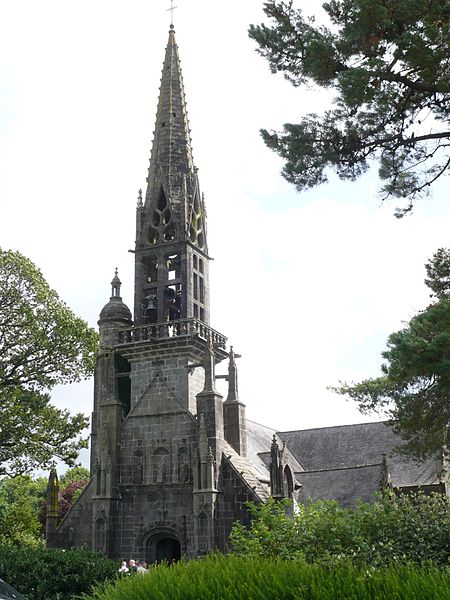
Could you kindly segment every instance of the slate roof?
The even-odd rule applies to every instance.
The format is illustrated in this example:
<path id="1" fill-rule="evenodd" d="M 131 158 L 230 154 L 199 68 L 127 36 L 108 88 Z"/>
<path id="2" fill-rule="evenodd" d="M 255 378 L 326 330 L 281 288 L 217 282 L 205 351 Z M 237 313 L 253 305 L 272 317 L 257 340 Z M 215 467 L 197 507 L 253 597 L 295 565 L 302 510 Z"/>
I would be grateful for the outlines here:
<path id="1" fill-rule="evenodd" d="M 268 480 L 270 478 L 268 469 L 270 461 L 270 452 L 273 436 L 276 432 L 275 430 L 256 423 L 247 419 L 246 421 L 247 427 L 247 457 L 260 477 Z M 269 452 L 269 463 L 266 463 L 260 455 L 260 454 Z"/>
<path id="2" fill-rule="evenodd" d="M 224 455 L 234 469 L 252 490 L 260 500 L 264 501 L 268 499 L 270 494 L 269 486 L 260 480 L 257 472 L 250 460 L 246 457 L 240 456 L 225 440 L 224 445 Z"/>
<path id="3" fill-rule="evenodd" d="M 308 499 L 315 500 L 337 500 L 343 506 L 350 506 L 355 505 L 358 499 L 368 502 L 373 500 L 375 492 L 379 491 L 382 478 L 382 463 L 358 467 L 296 473 L 296 477 L 301 486 L 298 496 L 298 500 L 303 503 Z"/>
<path id="4" fill-rule="evenodd" d="M 430 459 L 417 463 L 394 452 L 394 448 L 402 442 L 386 422 L 378 422 L 284 432 L 278 432 L 279 437 L 287 442 L 288 447 L 306 471 L 319 471 L 381 464 L 383 455 L 386 454 L 388 471 L 392 485 L 396 487 L 435 485 L 439 483 L 440 462 L 434 459 Z"/>
<path id="5" fill-rule="evenodd" d="M 440 481 L 439 475 L 440 463 L 434 459 L 418 462 L 410 460 L 395 452 L 394 448 L 402 442 L 386 422 L 358 424 L 282 432 L 277 432 L 273 429 L 247 420 L 247 461 L 244 474 L 245 480 L 256 479 L 263 488 L 265 481 L 269 480 L 270 449 L 274 433 L 281 447 L 284 440 L 287 444 L 287 448 L 292 455 L 289 462 L 295 472 L 295 479 L 301 484 L 298 499 L 302 502 L 309 498 L 314 499 L 335 499 L 345 506 L 354 505 L 358 499 L 371 502 L 375 493 L 380 490 L 383 474 L 383 455 L 385 455 L 389 480 L 394 488 L 404 488 L 422 486 L 438 486 Z M 238 461 L 242 458 L 237 455 L 232 459 L 239 471 Z"/>

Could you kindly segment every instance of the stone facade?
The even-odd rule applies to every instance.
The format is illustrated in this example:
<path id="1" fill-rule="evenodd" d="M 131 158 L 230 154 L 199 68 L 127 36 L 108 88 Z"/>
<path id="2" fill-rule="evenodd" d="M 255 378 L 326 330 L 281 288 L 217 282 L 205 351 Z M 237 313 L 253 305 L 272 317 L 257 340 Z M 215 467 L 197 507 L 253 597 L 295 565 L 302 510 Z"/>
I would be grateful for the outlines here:
<path id="1" fill-rule="evenodd" d="M 217 548 L 227 551 L 231 526 L 235 520 L 248 521 L 246 501 L 264 502 L 270 494 L 278 498 L 336 497 L 349 505 L 359 497 L 370 498 L 376 490 L 396 483 L 397 472 L 403 485 L 442 486 L 429 467 L 415 470 L 385 457 L 397 441 L 391 429 L 382 424 L 348 427 L 345 432 L 335 428 L 280 433 L 247 420 L 244 405 L 239 398 L 236 357 L 232 347 L 228 352 L 225 337 L 209 326 L 209 259 L 206 232 L 206 211 L 192 154 L 183 83 L 174 32 L 171 27 L 164 63 L 145 199 L 139 191 L 136 219 L 134 318 L 120 297 L 121 283 L 116 272 L 111 284 L 111 298 L 99 315 L 100 340 L 95 377 L 91 443 L 91 481 L 60 525 L 56 526 L 55 499 L 56 481 L 54 472 L 50 478 L 47 544 L 62 547 L 85 545 L 117 559 L 135 557 L 151 562 L 178 559 L 181 555 L 196 556 Z M 228 396 L 225 401 L 215 389 L 215 364 L 228 358 Z M 389 475 L 389 465 L 395 466 L 394 481 Z M 362 452 L 362 441 L 370 445 Z"/>
<path id="2" fill-rule="evenodd" d="M 256 491 L 233 465 L 232 457 L 245 456 L 245 407 L 237 398 L 237 375 L 234 353 L 226 351 L 226 338 L 209 326 L 209 260 L 206 235 L 206 211 L 192 154 L 183 83 L 174 32 L 171 28 L 163 69 L 154 137 L 145 197 L 139 192 L 136 223 L 134 320 L 120 296 L 121 284 L 116 271 L 109 301 L 99 314 L 100 344 L 96 365 L 91 444 L 91 481 L 75 506 L 48 539 L 49 544 L 64 546 L 84 544 L 116 558 L 136 556 L 152 561 L 178 558 L 182 553 L 193 557 L 217 547 L 225 549 L 232 521 L 245 517 L 244 503 L 249 500 L 259 501 L 267 497 L 268 489 Z M 225 403 L 215 389 L 215 364 L 230 356 L 230 394 Z"/>

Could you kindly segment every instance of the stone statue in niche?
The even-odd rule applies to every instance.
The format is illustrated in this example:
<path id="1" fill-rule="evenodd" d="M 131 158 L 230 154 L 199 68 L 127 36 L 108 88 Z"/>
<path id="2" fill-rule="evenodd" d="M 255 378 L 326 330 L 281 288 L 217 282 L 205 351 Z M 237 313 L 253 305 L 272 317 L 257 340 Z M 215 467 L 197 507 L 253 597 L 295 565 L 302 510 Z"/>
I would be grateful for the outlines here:
<path id="1" fill-rule="evenodd" d="M 155 452 L 154 457 L 154 464 L 153 462 L 154 470 L 153 481 L 157 483 L 163 483 L 168 480 L 169 460 L 169 456 L 167 450 L 163 449 L 160 449 Z"/>
<path id="2" fill-rule="evenodd" d="M 179 451 L 178 474 L 180 483 L 185 483 L 189 481 L 189 464 L 186 450 L 184 448 Z"/>
<path id="3" fill-rule="evenodd" d="M 143 485 L 143 453 L 142 449 L 139 449 L 134 452 L 132 468 L 132 483 L 135 485 Z"/>

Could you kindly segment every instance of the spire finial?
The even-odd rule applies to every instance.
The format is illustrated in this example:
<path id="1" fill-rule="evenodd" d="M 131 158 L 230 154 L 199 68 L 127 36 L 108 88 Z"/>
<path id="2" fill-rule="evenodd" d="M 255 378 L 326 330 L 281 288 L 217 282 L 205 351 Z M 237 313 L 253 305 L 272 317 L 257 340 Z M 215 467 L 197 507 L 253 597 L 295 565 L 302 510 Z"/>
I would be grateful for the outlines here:
<path id="1" fill-rule="evenodd" d="M 174 6 L 174 0 L 171 0 L 171 7 L 166 11 L 169 12 L 170 10 L 171 14 L 171 19 L 170 30 L 172 30 L 174 29 L 173 18 L 173 13 L 177 6 Z"/>
<path id="2" fill-rule="evenodd" d="M 228 374 L 227 378 L 228 382 L 228 391 L 227 402 L 239 402 L 238 391 L 238 377 L 237 372 L 236 359 L 241 357 L 241 355 L 234 352 L 233 347 L 230 345 Z"/>
<path id="3" fill-rule="evenodd" d="M 137 204 L 138 208 L 142 208 L 143 204 L 142 191 L 141 187 L 138 192 L 138 202 Z"/>
<path id="4" fill-rule="evenodd" d="M 115 271 L 115 275 L 112 281 L 111 282 L 111 299 L 121 299 L 120 294 L 121 281 L 120 280 L 118 276 L 118 269 L 116 266 Z"/>

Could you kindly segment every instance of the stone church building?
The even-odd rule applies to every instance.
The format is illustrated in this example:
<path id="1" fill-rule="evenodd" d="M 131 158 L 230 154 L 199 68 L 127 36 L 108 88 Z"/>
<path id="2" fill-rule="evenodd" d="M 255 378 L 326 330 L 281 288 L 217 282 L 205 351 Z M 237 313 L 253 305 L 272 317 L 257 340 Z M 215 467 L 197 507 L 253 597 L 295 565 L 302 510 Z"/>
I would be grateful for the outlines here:
<path id="1" fill-rule="evenodd" d="M 353 505 L 357 499 L 370 500 L 375 492 L 388 486 L 399 489 L 415 489 L 419 486 L 445 491 L 435 462 L 410 463 L 391 452 L 399 440 L 384 422 L 282 432 L 247 421 L 244 402 L 239 398 L 236 357 L 225 336 L 210 326 L 209 261 L 205 203 L 193 159 L 183 83 L 174 31 L 172 25 L 166 50 L 145 197 L 140 191 L 136 214 L 134 315 L 121 299 L 121 283 L 116 272 L 111 284 L 111 298 L 101 311 L 99 320 L 100 340 L 95 377 L 91 446 L 91 479 L 86 489 L 58 527 L 56 513 L 57 479 L 54 471 L 51 476 L 47 525 L 47 545 L 66 547 L 86 545 L 118 559 L 134 557 L 154 561 L 178 559 L 182 555 L 195 556 L 216 548 L 226 550 L 232 522 L 247 519 L 246 501 L 264 502 L 268 497 L 291 497 L 299 503 L 309 498 L 336 499 L 345 505 Z M 215 364 L 228 361 L 228 396 L 224 399 L 215 388 Z"/>

